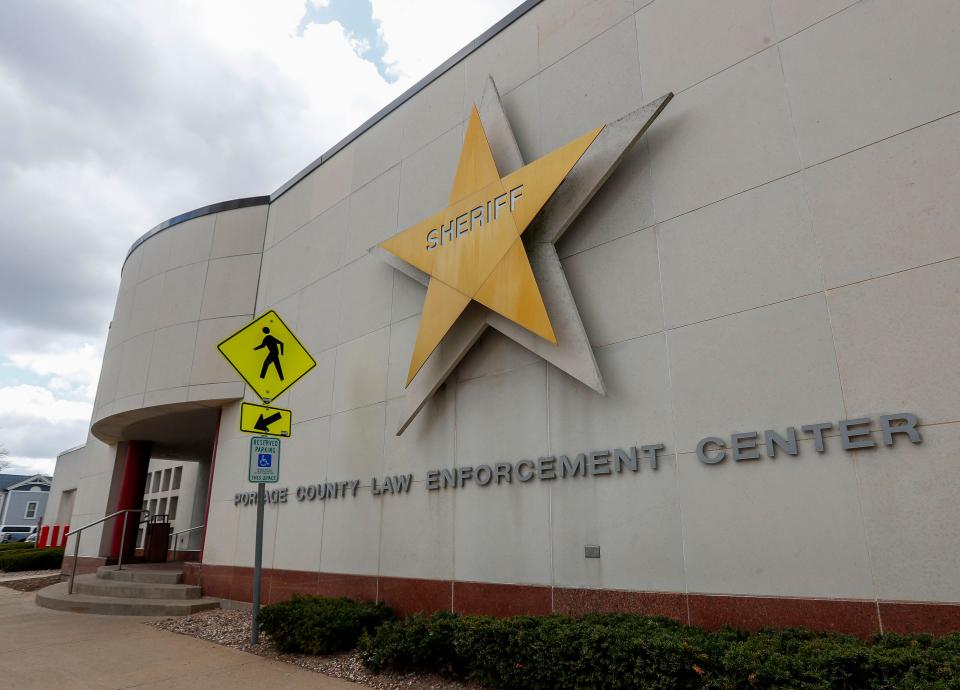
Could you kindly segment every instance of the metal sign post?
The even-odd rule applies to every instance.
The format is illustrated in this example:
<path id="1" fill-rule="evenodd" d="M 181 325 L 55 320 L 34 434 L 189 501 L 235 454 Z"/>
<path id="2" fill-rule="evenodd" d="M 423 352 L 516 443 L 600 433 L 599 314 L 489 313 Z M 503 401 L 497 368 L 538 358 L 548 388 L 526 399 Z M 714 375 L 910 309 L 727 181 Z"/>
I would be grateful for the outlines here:
<path id="1" fill-rule="evenodd" d="M 257 492 L 256 528 L 253 585 L 252 598 L 252 621 L 251 644 L 257 644 L 259 635 L 259 617 L 261 582 L 263 529 L 264 517 L 265 489 L 265 483 L 259 481 Z"/>
<path id="2" fill-rule="evenodd" d="M 281 443 L 279 438 L 259 437 L 251 437 L 248 473 L 248 481 L 257 483 L 257 503 L 252 601 L 252 617 L 251 644 L 257 644 L 259 636 L 259 615 L 262 572 L 262 559 L 264 507 L 266 501 L 265 484 L 279 482 L 279 468 Z"/>

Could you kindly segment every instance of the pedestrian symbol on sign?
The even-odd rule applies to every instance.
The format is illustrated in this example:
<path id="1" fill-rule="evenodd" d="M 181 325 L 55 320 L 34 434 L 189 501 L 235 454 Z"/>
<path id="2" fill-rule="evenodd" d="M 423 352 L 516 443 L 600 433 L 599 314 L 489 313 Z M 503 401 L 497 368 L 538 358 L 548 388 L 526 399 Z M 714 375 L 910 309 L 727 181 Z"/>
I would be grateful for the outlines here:
<path id="1" fill-rule="evenodd" d="M 271 336 L 269 327 L 263 327 L 262 332 L 266 334 L 261 343 L 252 349 L 257 350 L 267 347 L 268 353 L 262 365 L 260 373 L 260 378 L 265 380 L 268 369 L 271 364 L 275 366 L 277 375 L 282 383 L 284 378 L 280 362 L 280 357 L 283 353 L 284 347 L 284 343 L 272 335 Z"/>

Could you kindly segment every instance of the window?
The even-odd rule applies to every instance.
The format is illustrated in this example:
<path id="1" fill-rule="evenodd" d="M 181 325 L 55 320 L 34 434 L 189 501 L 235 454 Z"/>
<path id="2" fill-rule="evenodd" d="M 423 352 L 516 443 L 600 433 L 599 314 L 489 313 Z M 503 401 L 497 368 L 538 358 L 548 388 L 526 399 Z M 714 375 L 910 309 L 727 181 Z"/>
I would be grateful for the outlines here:
<path id="1" fill-rule="evenodd" d="M 160 481 L 161 477 L 161 473 L 159 470 L 155 472 L 154 471 L 153 476 L 152 493 L 155 493 L 159 491 Z"/>
<path id="2" fill-rule="evenodd" d="M 167 502 L 167 498 L 162 498 L 159 503 L 158 514 L 162 515 L 166 514 Z"/>
<path id="3" fill-rule="evenodd" d="M 36 501 L 31 501 L 27 503 L 26 511 L 24 517 L 26 519 L 35 519 L 36 517 L 38 502 Z"/>
<path id="4" fill-rule="evenodd" d="M 176 519 L 176 516 L 178 504 L 178 497 L 175 496 L 170 498 L 169 509 L 169 521 L 172 522 Z"/>
<path id="5" fill-rule="evenodd" d="M 26 533 L 30 532 L 35 528 L 28 526 L 5 526 L 0 529 L 0 533 Z"/>
<path id="6" fill-rule="evenodd" d="M 174 469 L 172 487 L 173 490 L 177 490 L 181 487 L 182 471 L 182 466 L 179 466 Z"/>
<path id="7" fill-rule="evenodd" d="M 156 514 L 157 499 L 151 499 L 150 501 L 149 510 L 149 514 L 152 516 Z"/>
<path id="8" fill-rule="evenodd" d="M 146 477 L 145 487 L 144 492 L 146 494 L 151 493 L 151 487 L 152 473 L 148 473 Z"/>
<path id="9" fill-rule="evenodd" d="M 170 487 L 171 473 L 172 470 L 169 468 L 163 471 L 162 487 L 162 491 L 168 491 Z"/>
<path id="10" fill-rule="evenodd" d="M 137 548 L 143 548 L 145 535 L 145 531 L 142 527 L 138 530 L 137 541 Z"/>

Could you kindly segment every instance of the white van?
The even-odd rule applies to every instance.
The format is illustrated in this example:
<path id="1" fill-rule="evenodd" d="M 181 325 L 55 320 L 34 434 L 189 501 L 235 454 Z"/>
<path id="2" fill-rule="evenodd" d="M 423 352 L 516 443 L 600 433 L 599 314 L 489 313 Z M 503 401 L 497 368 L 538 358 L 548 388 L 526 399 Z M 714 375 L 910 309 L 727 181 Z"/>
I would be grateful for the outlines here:
<path id="1" fill-rule="evenodd" d="M 0 543 L 21 542 L 25 541 L 31 534 L 35 534 L 37 530 L 36 526 L 31 526 L 5 525 L 0 528 Z"/>

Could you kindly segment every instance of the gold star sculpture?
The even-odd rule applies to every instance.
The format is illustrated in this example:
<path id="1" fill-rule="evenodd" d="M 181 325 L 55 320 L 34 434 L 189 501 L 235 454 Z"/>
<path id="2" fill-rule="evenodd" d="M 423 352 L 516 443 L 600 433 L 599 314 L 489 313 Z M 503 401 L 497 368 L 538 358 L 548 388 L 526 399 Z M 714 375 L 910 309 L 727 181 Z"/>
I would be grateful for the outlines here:
<path id="1" fill-rule="evenodd" d="M 503 177 L 499 173 L 478 112 L 474 106 L 467 128 L 447 208 L 381 243 L 380 247 L 428 275 L 429 283 L 406 383 L 410 383 L 470 302 L 476 301 L 522 327 L 556 345 L 557 340 L 523 244 L 522 234 L 602 130 L 602 126 Z"/>

